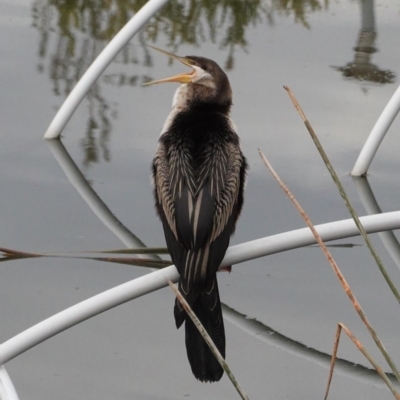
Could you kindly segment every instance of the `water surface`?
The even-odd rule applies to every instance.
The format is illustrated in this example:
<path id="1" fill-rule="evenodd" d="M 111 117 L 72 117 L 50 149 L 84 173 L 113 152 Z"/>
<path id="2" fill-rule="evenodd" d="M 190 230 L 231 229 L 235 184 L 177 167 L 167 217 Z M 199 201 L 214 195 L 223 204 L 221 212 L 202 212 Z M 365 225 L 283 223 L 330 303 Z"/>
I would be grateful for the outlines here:
<path id="1" fill-rule="evenodd" d="M 306 130 L 282 86 L 289 84 L 307 114 L 360 215 L 367 214 L 349 174 L 363 144 L 383 108 L 399 84 L 400 66 L 398 43 L 400 32 L 400 4 L 394 0 L 356 2 L 351 0 L 276 2 L 204 2 L 172 3 L 135 38 L 104 73 L 63 131 L 63 144 L 92 187 L 121 222 L 149 246 L 164 246 L 161 224 L 155 216 L 149 177 L 150 165 L 162 124 L 169 112 L 175 85 L 140 87 L 141 82 L 182 72 L 182 67 L 145 47 L 145 42 L 182 55 L 202 55 L 216 60 L 227 72 L 234 91 L 233 117 L 238 127 L 243 149 L 250 163 L 245 207 L 232 244 L 303 227 L 304 223 L 260 161 L 257 149 L 261 148 L 316 224 L 348 218 L 347 212 Z M 75 83 L 100 51 L 143 2 L 120 3 L 65 2 L 35 1 L 0 1 L 0 85 L 1 145 L 0 154 L 0 246 L 29 251 L 81 251 L 124 247 L 120 240 L 97 218 L 70 183 L 41 136 Z M 233 316 L 226 315 L 228 361 L 250 398 L 322 398 L 328 373 L 326 357 L 296 351 L 300 343 L 327 355 L 331 352 L 337 322 L 345 322 L 378 360 L 382 360 L 319 249 L 307 247 L 234 266 L 231 274 L 219 274 L 222 302 L 242 315 L 249 316 L 294 341 L 287 344 L 264 338 L 260 330 L 239 325 Z M 55 337 L 6 364 L 21 399 L 178 399 L 233 399 L 236 395 L 226 376 L 219 384 L 205 385 L 194 381 L 186 359 L 183 331 L 176 331 L 172 315 L 173 295 L 167 288 L 100 315 Z M 48 258 L 11 261 L 0 264 L 0 341 L 4 341 L 54 313 L 109 288 L 148 273 L 148 269 L 89 261 Z M 400 361 L 398 306 L 359 237 L 343 241 L 361 246 L 332 249 L 332 253 L 392 356 Z M 382 211 L 398 210 L 400 161 L 399 119 L 395 120 L 372 165 L 368 179 Z M 353 372 L 343 369 L 334 377 L 331 399 L 391 399 L 391 394 L 380 382 L 356 367 Z M 385 249 L 378 234 L 371 237 L 394 281 L 400 286 L 399 269 Z M 344 338 L 338 356 L 355 363 L 368 364 L 348 340 Z"/>

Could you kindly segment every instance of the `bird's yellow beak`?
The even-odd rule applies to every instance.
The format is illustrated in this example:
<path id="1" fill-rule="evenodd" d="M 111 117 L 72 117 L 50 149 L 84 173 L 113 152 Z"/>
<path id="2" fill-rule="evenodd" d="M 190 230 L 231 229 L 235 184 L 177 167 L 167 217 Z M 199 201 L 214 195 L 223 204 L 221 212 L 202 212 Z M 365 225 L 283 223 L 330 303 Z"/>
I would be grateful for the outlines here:
<path id="1" fill-rule="evenodd" d="M 188 83 L 192 82 L 196 72 L 193 67 L 191 72 L 179 74 L 171 77 L 144 83 L 142 86 L 169 82 Z M 155 50 L 160 52 L 174 59 L 179 61 L 185 65 L 192 67 L 193 61 L 187 58 L 178 56 L 161 49 L 148 45 L 148 46 Z"/>

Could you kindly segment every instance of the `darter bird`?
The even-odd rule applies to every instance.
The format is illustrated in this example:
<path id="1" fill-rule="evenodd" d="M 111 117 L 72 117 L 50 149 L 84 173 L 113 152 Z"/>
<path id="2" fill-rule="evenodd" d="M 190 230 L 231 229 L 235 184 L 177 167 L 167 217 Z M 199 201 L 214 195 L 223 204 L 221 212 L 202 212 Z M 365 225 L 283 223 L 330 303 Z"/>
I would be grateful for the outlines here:
<path id="1" fill-rule="evenodd" d="M 225 358 L 225 334 L 216 273 L 223 259 L 243 205 L 243 193 L 247 164 L 240 148 L 238 135 L 229 114 L 232 103 L 232 92 L 227 76 L 217 63 L 207 58 L 192 56 L 181 57 L 153 47 L 153 48 L 192 68 L 190 72 L 147 83 L 181 82 L 174 96 L 172 109 L 163 127 L 152 167 L 156 208 L 163 225 L 167 246 L 172 259 L 180 275 L 179 290 L 195 312 L 221 353 Z M 185 322 L 185 335 L 187 354 L 194 376 L 201 381 L 210 382 L 219 381 L 223 374 L 223 370 L 200 334 L 176 299 L 174 313 L 177 329 Z"/>

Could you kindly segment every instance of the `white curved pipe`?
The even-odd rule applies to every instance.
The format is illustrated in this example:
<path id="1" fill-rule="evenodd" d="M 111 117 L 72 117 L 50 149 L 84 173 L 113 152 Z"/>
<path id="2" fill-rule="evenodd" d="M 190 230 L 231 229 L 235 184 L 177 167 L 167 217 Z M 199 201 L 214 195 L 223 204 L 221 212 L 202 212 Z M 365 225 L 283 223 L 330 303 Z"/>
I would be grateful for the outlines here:
<path id="1" fill-rule="evenodd" d="M 352 176 L 360 176 L 365 175 L 384 137 L 391 125 L 400 110 L 400 85 L 389 101 L 374 126 L 361 151 L 351 173 Z"/>
<path id="2" fill-rule="evenodd" d="M 177 281 L 178 274 L 174 265 L 146 275 L 108 290 L 73 306 L 39 323 L 17 335 L 0 345 L 0 365 L 8 361 L 45 340 L 85 320 L 121 304 L 166 286 L 168 280 Z M 221 266 L 225 266 L 235 264 L 260 257 L 317 243 L 309 228 L 300 229 L 271 236 L 230 247 L 227 252 Z M 328 241 L 358 235 L 359 233 L 352 219 L 348 219 L 315 226 L 324 241 Z M 400 211 L 361 217 L 360 220 L 368 233 L 400 228 Z"/>
<path id="3" fill-rule="evenodd" d="M 361 201 L 367 213 L 371 215 L 378 214 L 382 212 L 376 200 L 368 181 L 366 177 L 353 177 L 353 181 Z M 387 231 L 378 233 L 379 236 L 384 246 L 394 262 L 400 271 L 400 245 L 395 235 L 392 231 Z"/>
<path id="4" fill-rule="evenodd" d="M 58 138 L 70 118 L 93 84 L 115 57 L 118 53 L 155 13 L 169 1 L 167 0 L 149 0 L 116 35 L 104 49 L 88 69 L 75 86 L 59 110 L 49 126 L 44 136 L 45 139 L 51 139 Z"/>
<path id="5" fill-rule="evenodd" d="M 4 366 L 0 364 L 0 400 L 19 400 L 17 393 L 13 384 Z"/>

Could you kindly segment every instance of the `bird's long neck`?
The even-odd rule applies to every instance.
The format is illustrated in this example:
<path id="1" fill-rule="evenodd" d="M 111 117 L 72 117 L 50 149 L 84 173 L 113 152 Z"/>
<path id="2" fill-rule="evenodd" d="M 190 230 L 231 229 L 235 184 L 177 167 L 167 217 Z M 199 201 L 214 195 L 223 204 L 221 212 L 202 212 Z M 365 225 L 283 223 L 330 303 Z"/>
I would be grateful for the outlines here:
<path id="1" fill-rule="evenodd" d="M 172 109 L 165 122 L 161 134 L 162 134 L 168 130 L 176 116 L 181 112 L 192 110 L 202 110 L 203 112 L 218 113 L 224 114 L 228 119 L 231 106 L 231 101 L 228 101 L 221 103 L 212 100 L 212 98 L 204 99 L 198 95 L 199 88 L 194 88 L 194 85 L 188 84 L 182 84 L 176 91 L 173 98 Z M 206 91 L 211 89 L 205 88 L 200 89 Z"/>
<path id="2" fill-rule="evenodd" d="M 175 92 L 172 106 L 173 110 L 183 111 L 194 108 L 208 109 L 213 112 L 220 112 L 228 116 L 232 102 L 229 98 L 222 101 L 215 96 L 214 89 L 201 85 L 187 84 L 183 84 Z"/>

